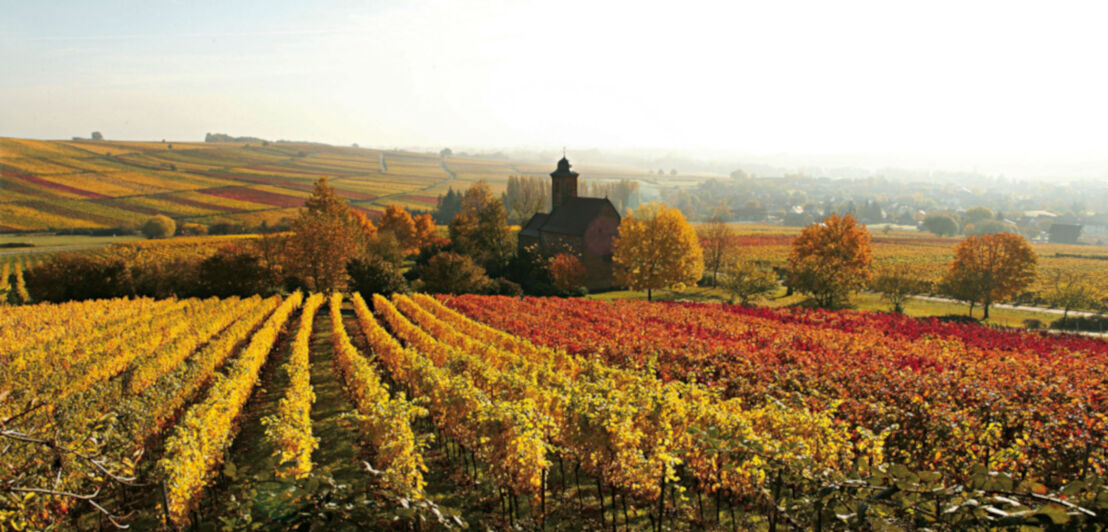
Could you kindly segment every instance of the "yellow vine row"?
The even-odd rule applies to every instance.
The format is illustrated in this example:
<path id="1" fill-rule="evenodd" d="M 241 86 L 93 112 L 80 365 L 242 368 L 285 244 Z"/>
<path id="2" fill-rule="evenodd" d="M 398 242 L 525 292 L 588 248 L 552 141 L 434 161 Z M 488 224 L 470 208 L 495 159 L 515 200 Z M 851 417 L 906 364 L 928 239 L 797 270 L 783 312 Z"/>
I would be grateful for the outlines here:
<path id="1" fill-rule="evenodd" d="M 223 453 L 231 443 L 235 420 L 248 398 L 258 378 L 258 374 L 288 317 L 303 301 L 303 293 L 295 292 L 275 311 L 233 363 L 226 375 L 216 380 L 204 401 L 193 406 L 186 414 L 165 444 L 165 454 L 158 466 L 164 474 L 168 512 L 172 521 L 179 525 L 186 523 L 189 511 L 194 507 L 197 497 L 222 459 Z"/>
<path id="2" fill-rule="evenodd" d="M 289 378 L 289 385 L 284 397 L 280 402 L 276 415 L 267 417 L 262 421 L 266 428 L 266 437 L 274 443 L 280 475 L 304 479 L 312 470 L 311 455 L 318 447 L 318 441 L 312 434 L 310 411 L 315 398 L 310 382 L 310 361 L 309 357 L 310 339 L 317 310 L 324 302 L 324 294 L 318 293 L 309 297 L 303 305 L 299 325 L 291 346 L 289 359 L 283 367 Z"/>
<path id="3" fill-rule="evenodd" d="M 130 420 L 123 434 L 139 445 L 147 438 L 160 432 L 173 415 L 186 405 L 208 383 L 212 376 L 238 348 L 246 342 L 250 335 L 281 303 L 281 296 L 274 296 L 259 302 L 257 298 L 250 298 L 255 302 L 252 309 L 171 372 L 161 378 L 153 386 L 146 388 L 140 395 L 126 396 L 119 410 Z"/>
<path id="4" fill-rule="evenodd" d="M 19 304 L 27 304 L 31 302 L 31 297 L 27 290 L 24 278 L 24 272 L 21 263 L 16 263 L 14 274 L 15 278 L 15 282 L 13 290 L 14 299 L 14 303 Z"/>
<path id="5" fill-rule="evenodd" d="M 196 348 L 222 330 L 245 313 L 254 301 L 240 301 L 237 297 L 220 301 L 220 305 L 207 315 L 190 320 L 193 329 L 192 334 L 186 334 L 178 337 L 152 354 L 144 357 L 132 371 L 127 382 L 127 391 L 132 394 L 137 394 L 154 384 L 157 380 L 177 367 L 196 350 Z"/>
<path id="6" fill-rule="evenodd" d="M 422 473 L 427 470 L 422 456 L 423 442 L 417 440 L 410 424 L 413 419 L 426 414 L 426 410 L 413 405 L 400 392 L 390 399 L 389 391 L 367 360 L 359 354 L 350 341 L 342 321 L 341 312 L 342 294 L 334 293 L 330 301 L 330 312 L 332 324 L 332 343 L 337 365 L 345 382 L 345 387 L 359 413 L 359 423 L 363 438 L 371 445 L 375 452 L 376 468 L 383 471 L 384 483 L 399 496 L 407 498 L 422 498 L 425 484 Z"/>
<path id="7" fill-rule="evenodd" d="M 474 451 L 479 459 L 487 465 L 495 483 L 517 493 L 535 496 L 541 491 L 543 474 L 550 464 L 547 455 L 547 443 L 536 405 L 531 399 L 507 401 L 493 399 L 475 385 L 467 371 L 455 371 L 448 363 L 440 368 L 431 357 L 413 348 L 405 348 L 379 324 L 360 296 L 355 294 L 354 306 L 360 324 L 375 354 L 389 369 L 395 379 L 407 386 L 413 395 L 427 398 L 433 419 L 441 431 L 462 445 Z M 375 294 L 374 303 L 390 327 L 412 327 L 385 298 Z M 447 362 L 463 362 L 456 359 Z"/>

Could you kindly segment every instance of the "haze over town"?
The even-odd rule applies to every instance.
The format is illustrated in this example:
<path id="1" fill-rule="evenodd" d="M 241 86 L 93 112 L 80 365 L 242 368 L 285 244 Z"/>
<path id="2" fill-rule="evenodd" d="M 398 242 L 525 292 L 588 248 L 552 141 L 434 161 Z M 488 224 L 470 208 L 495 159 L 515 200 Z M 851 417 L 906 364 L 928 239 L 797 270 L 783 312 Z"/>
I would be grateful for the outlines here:
<path id="1" fill-rule="evenodd" d="M 855 167 L 877 172 L 886 167 L 983 173 L 994 177 L 1066 179 L 1108 177 L 1108 160 L 1102 146 L 1108 79 L 1099 64 L 1108 39 L 1101 29 L 1105 9 L 1095 1 L 1030 5 L 996 2 L 931 2 L 910 6 L 884 2 L 683 3 L 561 2 L 338 2 L 196 3 L 101 2 L 87 3 L 0 2 L 0 136 L 64 139 L 97 130 L 109 138 L 199 140 L 208 132 L 393 148 L 552 152 L 565 145 L 584 153 L 593 150 L 649 165 L 660 158 L 685 159 L 707 171 L 724 173 L 745 162 L 791 169 Z"/>

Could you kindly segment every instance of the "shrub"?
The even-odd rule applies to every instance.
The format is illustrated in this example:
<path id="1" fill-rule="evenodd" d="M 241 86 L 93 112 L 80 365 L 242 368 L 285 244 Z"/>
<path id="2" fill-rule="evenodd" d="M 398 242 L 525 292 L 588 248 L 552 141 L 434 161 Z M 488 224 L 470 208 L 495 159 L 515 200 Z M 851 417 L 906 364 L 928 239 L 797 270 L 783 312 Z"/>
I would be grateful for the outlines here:
<path id="1" fill-rule="evenodd" d="M 564 292 L 568 293 L 573 292 L 585 285 L 587 278 L 587 270 L 580 260 L 574 255 L 567 253 L 560 253 L 551 259 L 550 266 L 550 273 L 555 286 Z"/>
<path id="2" fill-rule="evenodd" d="M 149 238 L 166 238 L 175 234 L 177 225 L 170 217 L 163 215 L 158 215 L 151 218 L 143 225 L 141 230 L 144 235 Z"/>
<path id="3" fill-rule="evenodd" d="M 387 295 L 397 292 L 404 292 L 407 288 L 407 283 L 399 268 L 392 262 L 378 258 L 354 259 L 347 264 L 347 272 L 350 278 L 350 289 L 366 296 L 376 293 Z"/>
<path id="4" fill-rule="evenodd" d="M 433 256 L 422 270 L 421 279 L 423 283 L 423 289 L 428 292 L 457 294 L 464 293 L 480 293 L 488 290 L 492 282 L 486 275 L 484 269 L 476 264 L 470 257 L 451 252 L 444 252 Z"/>
<path id="5" fill-rule="evenodd" d="M 59 302 L 75 300 L 102 299 L 129 296 L 134 294 L 130 271 L 124 261 L 84 256 L 71 253 L 60 253 L 48 258 L 45 262 L 26 272 L 25 281 L 29 291 L 40 301 Z"/>
<path id="6" fill-rule="evenodd" d="M 495 295 L 499 295 L 515 297 L 519 297 L 523 295 L 523 290 L 520 284 L 514 282 L 502 277 L 493 280 Z"/>
<path id="7" fill-rule="evenodd" d="M 725 269 L 723 278 L 720 284 L 726 292 L 730 294 L 732 298 L 738 298 L 743 305 L 748 305 L 753 300 L 764 297 L 774 292 L 778 288 L 777 278 L 772 269 L 763 268 L 752 262 L 739 260 Z"/>
<path id="8" fill-rule="evenodd" d="M 181 224 L 178 228 L 178 234 L 185 236 L 207 235 L 208 230 L 207 226 L 201 224 L 188 222 Z"/>

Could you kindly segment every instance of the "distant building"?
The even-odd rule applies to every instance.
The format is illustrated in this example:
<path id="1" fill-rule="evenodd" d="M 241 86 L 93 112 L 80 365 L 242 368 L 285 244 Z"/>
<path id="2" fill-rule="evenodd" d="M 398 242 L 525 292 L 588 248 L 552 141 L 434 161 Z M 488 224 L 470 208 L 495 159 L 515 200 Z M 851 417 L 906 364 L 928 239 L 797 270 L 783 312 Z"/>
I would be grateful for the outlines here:
<path id="1" fill-rule="evenodd" d="M 1053 243 L 1074 244 L 1078 243 L 1078 239 L 1082 230 L 1083 226 L 1076 224 L 1055 223 L 1050 226 L 1048 233 L 1049 237 L 1049 242 Z"/>
<path id="2" fill-rule="evenodd" d="M 590 198 L 578 197 L 578 173 L 571 171 L 569 162 L 564 156 L 558 163 L 556 170 L 550 174 L 552 179 L 551 196 L 552 209 L 550 213 L 536 213 L 522 228 L 518 236 L 520 248 L 533 248 L 543 256 L 551 256 L 561 253 L 569 253 L 578 257 L 587 270 L 586 286 L 591 291 L 615 288 L 612 255 L 612 242 L 618 231 L 621 220 L 619 213 L 607 198 Z"/>

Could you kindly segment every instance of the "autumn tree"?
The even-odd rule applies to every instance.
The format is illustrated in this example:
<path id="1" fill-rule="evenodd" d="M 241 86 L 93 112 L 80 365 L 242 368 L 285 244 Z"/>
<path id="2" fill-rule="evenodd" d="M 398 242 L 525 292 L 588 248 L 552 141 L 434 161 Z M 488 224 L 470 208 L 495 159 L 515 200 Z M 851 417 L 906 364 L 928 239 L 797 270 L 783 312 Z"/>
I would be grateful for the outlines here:
<path id="1" fill-rule="evenodd" d="M 347 278 L 346 264 L 353 258 L 362 254 L 369 240 L 375 236 L 376 230 L 372 223 L 363 215 L 352 210 L 348 204 L 337 196 L 327 182 L 325 177 L 316 182 L 312 193 L 292 224 L 291 234 L 288 238 L 284 263 L 285 271 L 301 279 L 314 291 L 329 292 L 344 288 Z"/>
<path id="2" fill-rule="evenodd" d="M 724 222 L 722 217 L 715 216 L 708 222 L 700 227 L 699 235 L 704 255 L 704 265 L 706 270 L 712 272 L 712 286 L 718 286 L 718 274 L 725 266 L 734 245 L 735 230 Z"/>
<path id="3" fill-rule="evenodd" d="M 435 234 L 437 230 L 437 226 L 431 214 L 425 213 L 418 216 L 414 217 L 415 231 L 413 239 L 413 244 L 417 252 L 426 246 L 435 238 Z"/>
<path id="4" fill-rule="evenodd" d="M 417 237 L 416 224 L 409 212 L 396 204 L 389 204 L 377 225 L 379 233 L 390 232 L 394 236 L 404 255 L 410 255 L 418 252 L 419 248 Z"/>
<path id="5" fill-rule="evenodd" d="M 778 287 L 777 277 L 771 269 L 762 267 L 751 261 L 737 260 L 726 267 L 722 283 L 723 288 L 733 299 L 737 297 L 743 305 L 749 305 L 752 300 L 764 297 L 774 292 Z"/>
<path id="6" fill-rule="evenodd" d="M 622 220 L 618 235 L 613 242 L 613 258 L 615 273 L 618 281 L 632 290 L 646 290 L 650 301 L 654 290 L 695 284 L 701 277 L 704 269 L 703 253 L 695 231 L 678 209 L 654 202 L 639 207 Z"/>
<path id="7" fill-rule="evenodd" d="M 487 268 L 500 268 L 510 258 L 514 245 L 507 222 L 507 216 L 501 199 L 493 196 L 487 183 L 480 181 L 467 189 L 461 200 L 461 210 L 449 224 L 449 234 L 455 250 L 471 257 Z"/>
<path id="8" fill-rule="evenodd" d="M 850 293 L 863 287 L 870 278 L 872 261 L 869 235 L 864 226 L 858 224 L 852 215 L 847 214 L 841 217 L 834 215 L 827 217 L 822 224 L 816 224 L 806 227 L 793 243 L 788 260 L 789 284 L 794 290 L 810 294 L 820 307 L 834 308 L 847 302 Z"/>
<path id="9" fill-rule="evenodd" d="M 870 288 L 881 295 L 881 299 L 892 305 L 892 312 L 903 313 L 904 305 L 912 296 L 925 292 L 928 287 L 928 282 L 921 280 L 911 265 L 902 263 L 882 267 L 878 270 L 871 283 Z"/>
<path id="10" fill-rule="evenodd" d="M 1010 233 L 998 233 L 967 237 L 954 248 L 954 261 L 943 281 L 949 295 L 967 301 L 981 303 L 984 309 L 984 319 L 988 319 L 990 306 L 994 302 L 1014 296 L 1035 280 L 1037 256 L 1024 237 Z"/>
<path id="11" fill-rule="evenodd" d="M 555 286 L 564 292 L 570 293 L 578 290 L 586 284 L 587 278 L 587 271 L 585 267 L 577 256 L 567 253 L 561 253 L 556 255 L 551 259 L 549 270 Z"/>

